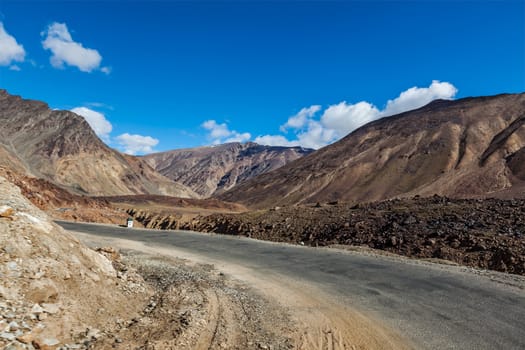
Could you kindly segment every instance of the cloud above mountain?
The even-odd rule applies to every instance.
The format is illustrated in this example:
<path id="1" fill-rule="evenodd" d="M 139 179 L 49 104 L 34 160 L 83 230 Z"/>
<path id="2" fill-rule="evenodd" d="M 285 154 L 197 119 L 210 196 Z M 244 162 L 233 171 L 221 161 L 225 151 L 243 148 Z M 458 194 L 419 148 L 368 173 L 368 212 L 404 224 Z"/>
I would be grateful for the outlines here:
<path id="1" fill-rule="evenodd" d="M 429 87 L 425 88 L 413 87 L 404 91 L 396 98 L 387 102 L 386 107 L 380 114 L 383 116 L 388 116 L 398 114 L 403 112 L 421 107 L 436 99 L 451 99 L 456 95 L 458 91 L 456 87 L 450 83 L 434 80 Z"/>
<path id="2" fill-rule="evenodd" d="M 219 124 L 214 120 L 208 120 L 201 124 L 201 127 L 207 130 L 208 132 L 207 138 L 212 141 L 213 144 L 217 144 L 233 142 L 246 142 L 250 140 L 251 134 L 246 132 L 244 133 L 240 133 L 234 130 L 229 129 L 226 123 Z"/>
<path id="3" fill-rule="evenodd" d="M 17 65 L 11 65 L 15 62 L 24 62 L 26 53 L 24 47 L 18 43 L 14 36 L 10 35 L 6 30 L 3 23 L 0 21 L 0 66 L 10 66 L 10 70 L 21 70 Z"/>
<path id="4" fill-rule="evenodd" d="M 42 45 L 44 49 L 51 51 L 52 55 L 50 58 L 50 62 L 53 67 L 62 69 L 66 65 L 78 68 L 81 72 L 91 72 L 95 70 L 99 70 L 107 74 L 111 73 L 109 67 L 100 67 L 102 59 L 101 54 L 95 49 L 85 48 L 82 43 L 74 41 L 65 23 L 54 22 L 47 27 L 41 34 L 44 38 Z"/>
<path id="5" fill-rule="evenodd" d="M 141 153 L 141 154 L 150 153 L 154 152 L 153 148 L 159 143 L 158 139 L 148 136 L 144 136 L 136 134 L 123 133 L 115 138 L 117 142 L 123 150 L 123 152 L 128 154 L 135 155 Z"/>
<path id="6" fill-rule="evenodd" d="M 125 153 L 133 155 L 140 154 L 150 153 L 154 152 L 154 147 L 159 144 L 159 140 L 150 136 L 135 134 L 124 133 L 113 138 L 112 139 L 111 134 L 113 127 L 111 123 L 103 113 L 84 106 L 71 109 L 71 111 L 83 117 L 97 135 L 99 137 L 107 144 L 111 144 L 115 143 L 119 149 Z M 106 105 L 99 103 L 92 103 L 89 105 L 95 105 L 102 107 Z"/>
<path id="7" fill-rule="evenodd" d="M 289 129 L 300 129 L 304 127 L 308 123 L 309 119 L 313 117 L 322 107 L 319 105 L 311 105 L 313 106 L 303 108 L 295 115 L 289 118 L 287 122 L 280 127 L 281 132 L 285 132 Z"/>
<path id="8" fill-rule="evenodd" d="M 285 124 L 281 125 L 280 130 L 283 134 L 257 136 L 254 141 L 261 144 L 277 146 L 300 146 L 317 149 L 332 143 L 348 134 L 354 130 L 374 120 L 422 107 L 435 99 L 453 99 L 457 93 L 457 88 L 449 82 L 442 82 L 435 80 L 427 87 L 412 87 L 400 93 L 398 97 L 388 100 L 384 108 L 380 109 L 370 102 L 362 101 L 353 104 L 343 101 L 325 108 L 320 116 L 321 106 L 315 105 L 301 109 L 297 114 L 290 116 Z"/>
<path id="9" fill-rule="evenodd" d="M 105 118 L 104 114 L 101 113 L 86 107 L 75 107 L 71 111 L 83 117 L 88 123 L 94 131 L 100 138 L 106 142 L 109 142 L 110 134 L 112 130 L 112 124 Z"/>

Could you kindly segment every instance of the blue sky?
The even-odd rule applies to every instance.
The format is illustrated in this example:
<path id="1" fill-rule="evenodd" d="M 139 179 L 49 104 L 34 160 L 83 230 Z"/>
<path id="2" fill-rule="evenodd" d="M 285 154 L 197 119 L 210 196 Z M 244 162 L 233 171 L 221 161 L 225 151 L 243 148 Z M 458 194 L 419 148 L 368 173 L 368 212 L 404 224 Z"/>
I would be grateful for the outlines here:
<path id="1" fill-rule="evenodd" d="M 1 0 L 0 5 L 0 85 L 11 93 L 48 102 L 52 108 L 73 109 L 84 116 L 110 146 L 136 154 L 236 140 L 319 148 L 336 140 L 366 122 L 419 106 L 437 98 L 453 98 L 525 91 L 525 1 L 403 1 L 364 2 L 360 1 L 264 1 L 195 2 L 159 1 L 19 1 Z"/>

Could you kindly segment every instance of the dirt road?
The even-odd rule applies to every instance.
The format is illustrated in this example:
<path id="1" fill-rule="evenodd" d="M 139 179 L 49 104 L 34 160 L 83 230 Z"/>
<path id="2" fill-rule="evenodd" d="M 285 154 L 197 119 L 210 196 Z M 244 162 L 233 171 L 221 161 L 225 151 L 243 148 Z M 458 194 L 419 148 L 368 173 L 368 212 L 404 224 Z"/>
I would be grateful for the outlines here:
<path id="1" fill-rule="evenodd" d="M 476 273 L 465 268 L 416 262 L 398 258 L 371 256 L 331 249 L 316 249 L 237 238 L 177 231 L 165 232 L 146 230 L 130 230 L 99 225 L 59 222 L 68 230 L 85 233 L 77 235 L 85 241 L 98 242 L 152 253 L 176 256 L 196 261 L 214 264 L 219 270 L 251 284 L 263 293 L 278 300 L 291 311 L 296 322 L 302 326 L 303 331 L 295 340 L 298 348 L 377 348 L 460 349 L 521 349 L 525 347 L 523 332 L 525 325 L 525 282 L 523 278 L 495 273 Z"/>

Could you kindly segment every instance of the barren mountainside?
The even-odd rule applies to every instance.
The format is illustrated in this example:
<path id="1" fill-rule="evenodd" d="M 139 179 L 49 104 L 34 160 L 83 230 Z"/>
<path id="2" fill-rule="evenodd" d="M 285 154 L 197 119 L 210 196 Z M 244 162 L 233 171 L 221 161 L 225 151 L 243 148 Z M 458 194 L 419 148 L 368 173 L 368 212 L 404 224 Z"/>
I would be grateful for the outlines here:
<path id="1" fill-rule="evenodd" d="M 52 110 L 43 102 L 22 99 L 21 97 L 9 95 L 6 90 L 0 90 L 0 164 L 21 174 L 30 175 L 48 180 L 78 194 L 97 195 L 154 194 L 163 194 L 184 197 L 196 197 L 195 193 L 186 187 L 176 183 L 157 173 L 140 158 L 124 155 L 108 147 L 101 141 L 83 118 L 69 111 Z"/>
<path id="2" fill-rule="evenodd" d="M 505 94 L 489 97 L 467 98 L 454 101 L 436 100 L 422 108 L 372 122 L 358 129 L 339 141 L 277 170 L 250 180 L 219 196 L 222 200 L 239 202 L 254 207 L 269 207 L 278 205 L 335 201 L 367 202 L 403 196 L 440 194 L 452 197 L 515 196 L 523 197 L 525 193 L 525 147 L 525 94 Z"/>
<path id="3" fill-rule="evenodd" d="M 144 157 L 147 163 L 159 172 L 174 181 L 179 182 L 189 187 L 200 195 L 206 197 L 226 191 L 245 181 L 261 174 L 269 172 L 314 151 L 300 147 L 285 147 L 265 146 L 250 142 L 247 143 L 229 143 L 215 146 L 176 150 L 148 155 Z"/>

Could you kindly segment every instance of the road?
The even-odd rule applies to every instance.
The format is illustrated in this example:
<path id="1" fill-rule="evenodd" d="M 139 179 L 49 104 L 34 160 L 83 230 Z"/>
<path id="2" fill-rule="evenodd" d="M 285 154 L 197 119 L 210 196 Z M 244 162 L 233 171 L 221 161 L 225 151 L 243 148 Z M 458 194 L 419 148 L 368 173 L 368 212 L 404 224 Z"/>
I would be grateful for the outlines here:
<path id="1" fill-rule="evenodd" d="M 268 272 L 304 281 L 323 290 L 336 300 L 385 323 L 391 329 L 412 341 L 417 349 L 525 349 L 525 291 L 491 279 L 492 274 L 485 275 L 473 273 L 464 268 L 431 264 L 415 263 L 408 260 L 347 252 L 334 249 L 319 249 L 258 241 L 244 238 L 179 231 L 160 231 L 64 222 L 56 222 L 66 229 L 98 236 L 111 237 L 143 242 L 148 245 L 157 245 L 167 249 L 175 249 L 211 259 L 241 266 L 261 274 Z M 523 284 L 523 279 L 516 277 L 516 281 Z"/>

